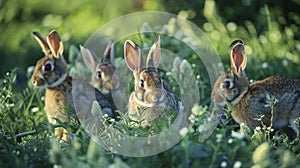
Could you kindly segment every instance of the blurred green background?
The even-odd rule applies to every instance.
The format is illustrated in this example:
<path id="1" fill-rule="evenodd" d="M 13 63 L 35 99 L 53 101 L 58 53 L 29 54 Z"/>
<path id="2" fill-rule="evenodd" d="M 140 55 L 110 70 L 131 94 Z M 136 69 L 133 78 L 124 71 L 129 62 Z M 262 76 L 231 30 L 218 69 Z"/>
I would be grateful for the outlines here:
<path id="1" fill-rule="evenodd" d="M 236 38 L 241 38 L 248 42 L 252 38 L 260 39 L 259 43 L 264 43 L 268 37 L 265 37 L 267 31 L 274 30 L 270 36 L 273 43 L 278 43 L 278 39 L 282 43 L 291 44 L 289 50 L 292 55 L 299 55 L 300 45 L 298 41 L 300 35 L 299 31 L 300 19 L 299 11 L 300 7 L 300 0 L 292 0 L 288 1 L 284 0 L 271 1 L 265 0 L 259 1 L 247 0 L 229 1 L 197 0 L 133 0 L 111 1 L 91 0 L 87 1 L 83 0 L 79 1 L 69 0 L 60 1 L 16 0 L 0 0 L 0 29 L 1 33 L 0 44 L 1 61 L 0 72 L 1 77 L 7 71 L 15 67 L 18 67 L 25 71 L 28 66 L 33 65 L 42 55 L 39 46 L 30 34 L 33 31 L 38 31 L 45 36 L 50 30 L 55 29 L 60 33 L 64 42 L 66 48 L 65 52 L 68 52 L 68 48 L 72 44 L 78 45 L 84 43 L 89 36 L 102 25 L 116 18 L 133 12 L 153 10 L 164 11 L 185 16 L 194 23 L 204 30 L 212 41 L 221 56 L 227 54 L 227 48 L 230 41 Z M 281 34 L 286 34 L 292 38 L 282 38 Z M 276 23 L 276 27 L 272 28 L 272 22 Z M 298 61 L 296 57 L 293 61 Z M 283 52 L 282 57 L 286 56 Z M 269 21 L 267 15 L 269 15 L 270 20 Z M 292 39 L 296 41 L 287 41 Z"/>
<path id="2" fill-rule="evenodd" d="M 0 167 L 100 167 L 150 167 L 236 167 L 295 167 L 300 165 L 300 146 L 299 139 L 290 142 L 281 132 L 276 132 L 274 138 L 267 127 L 252 131 L 243 127 L 238 131 L 238 125 L 233 123 L 230 117 L 225 121 L 220 123 L 220 127 L 216 128 L 210 137 L 202 143 L 203 135 L 199 130 L 204 129 L 203 124 L 209 108 L 210 81 L 203 73 L 202 67 L 195 61 L 190 61 L 194 72 L 201 72 L 197 80 L 201 96 L 201 106 L 197 105 L 195 122 L 189 128 L 189 134 L 179 143 L 167 151 L 154 156 L 137 158 L 115 155 L 103 150 L 92 141 L 84 136 L 84 129 L 79 129 L 74 137 L 74 143 L 66 145 L 57 142 L 52 135 L 53 127 L 49 125 L 44 111 L 43 91 L 34 89 L 30 83 L 23 88 L 15 88 L 15 83 L 26 83 L 31 74 L 27 72 L 27 67 L 35 65 L 36 61 L 43 56 L 39 45 L 31 35 L 31 31 L 38 31 L 45 37 L 51 29 L 56 29 L 61 36 L 65 46 L 64 55 L 72 67 L 72 54 L 79 45 L 84 43 L 90 35 L 103 25 L 113 19 L 133 12 L 154 10 L 168 12 L 185 17 L 200 27 L 209 38 L 224 62 L 224 66 L 226 70 L 230 69 L 228 46 L 233 40 L 240 38 L 244 40 L 248 57 L 247 72 L 250 82 L 261 79 L 274 74 L 300 78 L 300 30 L 300 0 L 263 0 L 259 1 L 249 0 L 228 1 L 214 0 L 114 0 L 107 1 L 99 0 L 60 0 L 45 1 L 31 0 L 0 0 L 0 59 L 1 63 L 0 68 L 0 96 Z M 175 42 L 162 44 L 168 49 L 177 48 L 176 53 L 191 55 L 191 51 L 179 45 Z M 69 130 L 73 125 L 69 123 L 64 123 Z M 4 74 L 16 67 L 20 68 L 10 73 Z M 176 81 L 173 80 L 172 87 L 176 88 Z M 152 38 L 145 38 L 152 44 Z M 230 111 L 225 115 L 230 116 Z M 202 101 L 205 97 L 208 101 Z M 17 72 L 18 78 L 14 77 Z"/>

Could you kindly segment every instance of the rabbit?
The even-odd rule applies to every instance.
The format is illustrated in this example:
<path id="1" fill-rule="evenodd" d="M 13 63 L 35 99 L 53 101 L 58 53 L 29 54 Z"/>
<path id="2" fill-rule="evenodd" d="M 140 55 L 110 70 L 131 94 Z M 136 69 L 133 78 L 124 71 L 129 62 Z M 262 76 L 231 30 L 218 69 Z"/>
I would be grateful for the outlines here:
<path id="1" fill-rule="evenodd" d="M 231 71 L 228 72 L 220 76 L 215 83 L 212 92 L 212 100 L 217 106 L 217 110 L 223 110 L 227 103 L 232 104 L 233 106 L 233 110 L 231 114 L 234 120 L 239 123 L 243 123 L 253 129 L 259 126 L 264 126 L 272 127 L 277 130 L 281 129 L 290 137 L 294 138 L 299 135 L 299 131 L 296 126 L 295 119 L 300 116 L 300 79 L 293 79 L 282 76 L 272 76 L 256 82 L 249 84 L 248 79 L 244 70 L 246 66 L 247 60 L 244 44 L 242 40 L 234 40 L 230 46 Z M 277 99 L 273 101 L 274 106 L 270 105 L 270 100 L 271 96 Z M 262 116 L 261 120 L 258 119 Z"/>
<path id="2" fill-rule="evenodd" d="M 95 54 L 95 53 L 88 49 L 82 46 L 80 46 L 81 53 L 85 64 L 92 72 L 91 80 L 91 84 L 98 89 L 101 93 L 105 94 L 109 94 L 112 91 L 118 90 L 119 87 L 118 76 L 114 74 L 116 68 L 113 64 L 114 58 L 114 45 L 113 41 L 110 41 L 107 46 L 105 51 L 103 55 L 103 61 L 101 62 Z M 114 76 L 116 79 L 112 80 Z"/>
<path id="3" fill-rule="evenodd" d="M 129 98 L 128 109 L 128 115 L 131 120 L 140 122 L 142 126 L 152 125 L 153 120 L 161 116 L 164 110 L 171 109 L 175 112 L 181 113 L 183 110 L 183 106 L 181 101 L 177 95 L 173 93 L 168 84 L 164 81 L 162 77 L 157 70 L 159 64 L 161 51 L 160 46 L 160 38 L 159 36 L 152 46 L 147 57 L 146 65 L 145 69 L 143 66 L 143 62 L 142 57 L 141 50 L 135 43 L 130 40 L 126 40 L 124 46 L 124 51 L 125 61 L 129 69 L 133 72 L 134 80 L 134 90 L 131 94 Z"/>
<path id="4" fill-rule="evenodd" d="M 81 53 L 85 64 L 92 71 L 91 82 L 89 82 L 103 94 L 107 96 L 109 102 L 113 105 L 116 110 L 117 108 L 119 112 L 122 112 L 122 107 L 123 101 L 121 93 L 119 86 L 120 86 L 120 80 L 115 67 L 113 63 L 114 61 L 114 44 L 112 40 L 110 40 L 103 55 L 103 59 L 101 63 L 95 53 L 88 49 L 82 46 L 80 46 Z"/>
<path id="5" fill-rule="evenodd" d="M 114 110 L 106 100 L 106 97 L 98 91 L 90 84 L 82 79 L 69 76 L 68 73 L 68 68 L 63 56 L 63 44 L 57 31 L 53 30 L 49 34 L 46 41 L 38 32 L 33 32 L 32 34 L 39 43 L 45 56 L 37 62 L 31 79 L 33 85 L 38 88 L 46 88 L 45 97 L 45 110 L 49 123 L 53 124 L 57 124 L 56 118 L 63 122 L 70 121 L 70 115 L 75 115 L 75 111 L 78 117 L 93 121 L 95 123 L 100 122 L 92 119 L 98 117 L 93 117 L 90 113 L 92 104 L 94 100 L 97 100 L 102 109 L 102 113 L 106 114 L 112 117 L 114 116 Z M 67 134 L 67 130 L 61 127 L 56 127 L 54 130 L 54 135 L 60 140 L 67 142 L 70 142 Z M 71 109 L 69 115 L 67 109 Z M 79 122 L 76 116 L 75 119 Z"/>

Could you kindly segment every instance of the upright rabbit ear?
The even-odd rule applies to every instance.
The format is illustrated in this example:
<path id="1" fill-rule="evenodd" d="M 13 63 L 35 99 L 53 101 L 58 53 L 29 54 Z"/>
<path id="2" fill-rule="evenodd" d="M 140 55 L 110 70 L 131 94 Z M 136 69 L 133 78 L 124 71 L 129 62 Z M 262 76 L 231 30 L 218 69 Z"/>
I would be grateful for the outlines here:
<path id="1" fill-rule="evenodd" d="M 45 55 L 49 55 L 50 53 L 50 49 L 48 45 L 46 40 L 37 32 L 32 32 L 32 34 L 39 43 L 41 47 L 43 52 L 44 52 Z"/>
<path id="2" fill-rule="evenodd" d="M 86 48 L 81 45 L 80 44 L 80 48 L 81 52 L 84 62 L 86 65 L 92 72 L 95 71 L 96 67 L 99 62 L 99 60 L 93 52 Z"/>
<path id="3" fill-rule="evenodd" d="M 130 70 L 135 72 L 140 70 L 143 66 L 142 64 L 143 60 L 142 59 L 141 50 L 135 43 L 130 40 L 126 40 L 124 46 L 124 54 L 126 63 Z"/>
<path id="4" fill-rule="evenodd" d="M 110 40 L 107 46 L 103 55 L 103 62 L 108 63 L 113 63 L 114 57 L 114 42 L 111 40 Z"/>
<path id="5" fill-rule="evenodd" d="M 235 41 L 231 43 L 230 47 L 230 51 L 231 67 L 233 71 L 233 73 L 239 76 L 241 75 L 246 66 L 247 60 L 247 59 L 245 51 L 244 44 L 242 40 L 235 40 Z"/>
<path id="6" fill-rule="evenodd" d="M 62 55 L 63 51 L 63 44 L 58 33 L 54 30 L 50 32 L 47 38 L 47 42 L 49 47 L 51 51 L 51 52 L 55 58 L 59 58 Z"/>
<path id="7" fill-rule="evenodd" d="M 153 67 L 157 68 L 159 64 L 160 60 L 161 51 L 160 44 L 160 36 L 159 36 L 154 43 L 150 49 L 149 53 L 147 57 L 146 66 L 149 67 Z"/>

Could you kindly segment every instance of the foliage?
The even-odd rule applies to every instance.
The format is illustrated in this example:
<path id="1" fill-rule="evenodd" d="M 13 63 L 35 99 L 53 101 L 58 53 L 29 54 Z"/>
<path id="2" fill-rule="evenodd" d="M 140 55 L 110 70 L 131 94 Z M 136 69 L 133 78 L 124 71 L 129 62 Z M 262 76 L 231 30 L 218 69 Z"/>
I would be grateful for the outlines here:
<path id="1" fill-rule="evenodd" d="M 20 2 L 15 0 L 0 0 L 0 31 L 2 32 L 0 45 L 1 59 L 5 64 L 1 66 L 0 75 L 4 74 L 9 69 L 13 69 L 14 66 L 20 67 L 24 70 L 30 65 L 34 64 L 40 57 L 39 56 L 41 52 L 39 47 L 30 35 L 31 31 L 37 31 L 44 35 L 54 29 L 60 32 L 66 48 L 69 48 L 70 43 L 78 45 L 83 43 L 82 39 L 87 39 L 96 29 L 115 18 L 119 17 L 132 12 L 136 12 L 146 10 L 158 10 L 163 9 L 157 1 L 147 0 L 142 2 L 138 0 L 126 0 L 121 3 L 115 3 L 115 1 L 106 1 L 92 0 L 74 1 L 70 0 L 62 1 L 57 0 L 53 1 L 40 1 L 24 0 Z"/>
<path id="2" fill-rule="evenodd" d="M 203 124 L 207 124 L 209 104 L 210 83 L 201 64 L 193 58 L 193 53 L 188 50 L 188 46 L 184 46 L 174 39 L 169 39 L 165 36 L 162 48 L 167 48 L 180 55 L 181 61 L 185 59 L 190 63 L 192 72 L 197 78 L 197 82 L 201 94 L 199 104 L 195 105 L 189 118 L 191 124 L 188 128 L 188 134 L 176 145 L 163 153 L 146 157 L 128 157 L 115 154 L 106 151 L 88 137 L 82 128 L 78 128 L 77 132 L 71 135 L 73 140 L 71 144 L 57 141 L 52 132 L 53 126 L 48 123 L 44 110 L 43 91 L 34 89 L 27 78 L 31 75 L 30 67 L 27 74 L 21 69 L 16 69 L 4 74 L 0 81 L 0 167 L 236 167 L 295 167 L 300 164 L 300 148 L 299 139 L 291 140 L 283 133 L 268 127 L 261 127 L 251 130 L 243 124 L 240 126 L 234 122 L 230 116 L 230 109 L 225 113 L 226 119 L 222 119 L 213 132 L 203 132 Z M 199 3 L 191 0 L 191 4 L 197 4 L 190 6 L 184 1 L 178 1 L 179 5 L 166 0 L 154 1 L 152 6 L 142 5 L 135 6 L 131 3 L 141 2 L 119 3 L 100 1 L 89 3 L 78 1 L 41 2 L 25 0 L 21 2 L 9 1 L 0 1 L 3 11 L 0 12 L 1 32 L 6 35 L 1 40 L 10 42 L 0 44 L 0 49 L 4 60 L 11 65 L 15 64 L 15 60 L 7 59 L 12 55 L 28 55 L 17 62 L 21 62 L 33 55 L 41 55 L 40 50 L 34 41 L 27 43 L 28 33 L 37 28 L 44 34 L 51 29 L 63 30 L 63 37 L 66 41 L 66 48 L 70 48 L 69 57 L 70 69 L 75 67 L 74 59 L 79 51 L 76 46 L 69 47 L 71 43 L 77 44 L 97 27 L 113 18 L 128 12 L 132 5 L 136 10 L 153 9 L 160 9 L 159 1 L 171 11 L 198 23 L 212 42 L 224 61 L 225 68 L 229 69 L 228 45 L 233 39 L 240 38 L 244 40 L 248 57 L 248 66 L 246 70 L 251 82 L 276 74 L 299 78 L 299 57 L 300 53 L 299 44 L 299 17 L 292 8 L 287 14 L 288 6 L 281 8 L 268 1 L 266 6 L 264 1 L 238 1 L 229 5 L 224 5 L 227 1 L 216 3 L 211 0 L 207 0 Z M 132 40 L 142 46 L 153 43 L 155 35 L 133 35 Z M 180 91 L 175 80 L 166 73 L 164 77 L 170 82 L 172 88 L 179 94 Z M 132 129 L 125 127 L 130 133 L 148 136 L 143 128 Z M 20 78 L 17 74 L 24 73 L 25 88 L 19 88 Z M 107 6 L 107 10 L 103 11 L 98 17 L 94 17 L 93 12 L 100 10 L 100 6 Z M 88 24 L 76 24 L 87 17 L 91 19 Z M 122 41 L 116 47 L 116 52 L 122 53 L 121 45 Z M 299 2 L 295 0 L 287 2 L 299 7 Z M 116 123 L 115 127 L 121 129 L 122 124 Z M 65 128 L 72 127 L 72 124 L 64 124 Z M 233 9 L 246 10 L 245 5 L 248 11 L 242 12 Z M 26 67 L 34 62 L 26 62 Z M 122 116 L 124 120 L 128 120 L 127 116 Z M 236 8 L 242 3 L 242 8 Z M 117 5 L 114 9 L 108 7 Z M 282 0 L 275 3 L 282 4 Z M 36 57 L 29 61 L 36 61 Z M 111 6 L 105 3 L 114 3 Z M 64 8 L 67 3 L 69 8 Z M 83 68 L 82 73 L 87 73 Z M 203 140 L 203 136 L 209 137 Z M 143 2 L 149 4 L 148 0 Z M 24 29 L 19 29 L 20 25 Z M 13 42 L 10 37 L 14 37 Z"/>
<path id="3" fill-rule="evenodd" d="M 208 107 L 204 106 L 197 106 L 193 111 L 196 119 L 190 127 L 188 135 L 178 144 L 169 150 L 160 154 L 148 157 L 134 158 L 113 154 L 103 150 L 99 145 L 85 135 L 85 133 L 80 128 L 73 136 L 73 140 L 71 144 L 66 144 L 63 142 L 58 142 L 52 135 L 52 129 L 47 129 L 48 125 L 44 114 L 43 105 L 40 101 L 41 97 L 39 92 L 34 90 L 30 87 L 25 88 L 31 94 L 20 94 L 15 91 L 13 82 L 15 78 L 15 71 L 13 71 L 1 79 L 2 92 L 1 103 L 1 131 L 0 137 L 1 147 L 0 152 L 1 158 L 0 167 L 51 167 L 55 165 L 65 167 L 107 167 L 111 166 L 122 167 L 139 167 L 143 166 L 172 167 L 241 167 L 260 166 L 264 167 L 275 166 L 282 166 L 291 167 L 300 164 L 299 156 L 300 148 L 298 141 L 290 141 L 284 134 L 277 132 L 270 137 L 269 129 L 259 128 L 253 131 L 243 125 L 238 129 L 237 125 L 233 123 L 231 118 L 222 121 L 206 141 L 199 143 L 199 138 L 204 135 L 200 135 L 198 131 L 207 114 Z M 18 102 L 23 101 L 20 105 L 11 105 L 12 102 Z M 142 129 L 137 129 L 133 131 L 140 131 L 141 134 L 146 131 Z"/>

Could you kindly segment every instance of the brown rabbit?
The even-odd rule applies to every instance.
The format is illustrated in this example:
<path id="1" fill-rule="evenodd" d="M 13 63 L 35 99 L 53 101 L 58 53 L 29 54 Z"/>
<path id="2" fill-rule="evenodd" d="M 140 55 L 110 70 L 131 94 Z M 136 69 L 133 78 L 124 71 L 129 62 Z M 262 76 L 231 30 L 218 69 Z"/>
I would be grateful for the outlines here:
<path id="1" fill-rule="evenodd" d="M 113 76 L 114 78 L 118 78 L 116 74 L 114 76 L 115 68 L 113 64 L 114 58 L 114 44 L 111 40 L 108 44 L 104 53 L 102 62 L 101 63 L 99 59 L 95 54 L 95 53 L 88 49 L 82 46 L 80 46 L 82 56 L 85 63 L 88 68 L 92 71 L 91 84 L 104 94 L 107 94 L 118 89 L 119 86 L 118 79 L 113 80 Z"/>
<path id="2" fill-rule="evenodd" d="M 262 125 L 271 126 L 276 129 L 284 129 L 289 136 L 290 126 L 298 137 L 298 130 L 294 122 L 297 117 L 300 117 L 300 80 L 279 76 L 272 76 L 260 81 L 249 84 L 247 77 L 244 70 L 246 66 L 247 59 L 243 42 L 240 40 L 235 40 L 230 46 L 231 71 L 230 71 L 225 74 L 220 76 L 215 83 L 212 93 L 212 99 L 221 110 L 229 103 L 233 105 L 233 110 L 231 114 L 235 121 L 239 123 L 244 123 L 252 129 Z M 268 97 L 274 97 L 276 100 L 272 110 L 272 106 Z M 261 117 L 261 121 L 257 120 Z"/>
<path id="3" fill-rule="evenodd" d="M 135 84 L 134 86 L 134 90 L 131 94 L 129 99 L 128 110 L 128 114 L 131 119 L 142 123 L 142 125 L 147 125 L 151 124 L 154 119 L 160 117 L 164 110 L 171 109 L 174 111 L 181 113 L 183 111 L 183 107 L 181 101 L 176 94 L 172 92 L 169 86 L 162 78 L 157 69 L 160 59 L 160 38 L 159 36 L 152 46 L 147 57 L 146 68 L 143 67 L 143 64 L 141 50 L 133 41 L 127 40 L 124 45 L 124 52 L 125 60 L 129 69 L 133 72 Z"/>
<path id="4" fill-rule="evenodd" d="M 32 34 L 36 39 L 39 43 L 45 55 L 44 57 L 39 60 L 36 64 L 31 80 L 34 86 L 41 88 L 46 88 L 45 101 L 45 109 L 48 119 L 51 124 L 55 124 L 57 123 L 55 119 L 56 118 L 63 122 L 69 121 L 70 115 L 75 115 L 75 108 L 78 115 L 82 115 L 81 118 L 90 119 L 94 117 L 90 115 L 91 108 L 93 101 L 97 99 L 98 103 L 102 108 L 102 113 L 108 114 L 110 116 L 114 116 L 114 109 L 112 109 L 110 104 L 106 101 L 106 97 L 99 92 L 93 87 L 88 83 L 81 79 L 77 78 L 73 78 L 68 75 L 68 70 L 67 65 L 63 57 L 63 44 L 58 33 L 54 30 L 49 33 L 47 37 L 47 41 L 37 32 L 33 32 Z M 57 127 L 54 131 L 54 135 L 68 143 L 67 129 Z M 66 109 L 71 109 L 69 114 L 67 114 L 68 110 Z"/>

